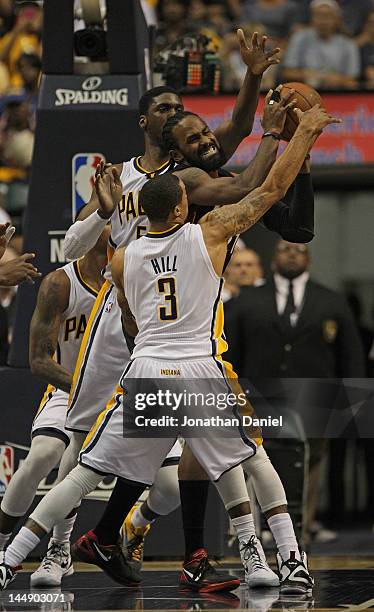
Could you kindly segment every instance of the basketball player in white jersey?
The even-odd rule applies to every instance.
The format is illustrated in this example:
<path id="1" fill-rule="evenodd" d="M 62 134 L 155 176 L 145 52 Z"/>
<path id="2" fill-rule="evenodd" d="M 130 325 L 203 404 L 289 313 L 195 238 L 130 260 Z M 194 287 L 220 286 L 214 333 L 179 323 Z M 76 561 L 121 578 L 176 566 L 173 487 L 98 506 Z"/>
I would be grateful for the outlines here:
<path id="1" fill-rule="evenodd" d="M 2 500 L 0 514 L 0 549 L 5 548 L 14 527 L 30 506 L 35 496 L 38 485 L 60 461 L 70 440 L 70 432 L 65 430 L 65 423 L 68 397 L 77 356 L 91 310 L 103 282 L 101 272 L 106 262 L 106 246 L 110 230 L 108 226 L 103 232 L 96 244 L 84 257 L 48 274 L 40 285 L 37 303 L 31 323 L 30 334 L 30 365 L 32 372 L 49 382 L 34 419 L 31 432 L 31 448 L 25 460 L 12 478 Z M 41 567 L 31 578 L 32 586 L 54 586 L 60 584 L 62 575 L 68 575 L 73 572 L 69 545 L 70 527 L 74 521 L 69 518 L 55 528 L 48 552 Z M 54 556 L 59 560 L 58 564 L 53 562 Z"/>
<path id="2" fill-rule="evenodd" d="M 303 115 L 299 110 L 299 127 L 285 151 L 276 162 L 263 185 L 245 197 L 240 203 L 214 210 L 203 218 L 198 226 L 185 224 L 188 211 L 186 192 L 181 180 L 169 174 L 147 183 L 142 192 L 142 203 L 151 222 L 149 235 L 127 246 L 127 262 L 119 250 L 115 255 L 113 271 L 119 294 L 124 325 L 129 334 L 137 339 L 131 363 L 126 368 L 119 387 L 87 437 L 80 455 L 80 464 L 60 483 L 45 496 L 7 550 L 0 557 L 0 588 L 5 588 L 14 579 L 18 566 L 46 533 L 75 507 L 101 481 L 103 474 L 112 473 L 128 481 L 126 498 L 121 500 L 125 512 L 129 510 L 145 485 L 152 483 L 175 438 L 147 438 L 142 445 L 132 437 L 124 419 L 135 412 L 134 397 L 126 394 L 126 411 L 123 405 L 123 389 L 131 378 L 162 378 L 161 362 L 168 376 L 171 370 L 175 371 L 176 380 L 209 376 L 226 383 L 221 368 L 212 355 L 211 331 L 213 306 L 221 286 L 221 274 L 227 251 L 227 239 L 248 229 L 283 195 L 295 178 L 310 148 L 325 126 L 336 121 L 322 109 L 315 107 Z M 229 443 L 226 438 L 207 439 L 187 437 L 187 442 L 210 477 L 215 483 L 224 501 L 227 496 L 232 500 L 225 478 L 227 470 L 234 474 L 243 496 L 229 510 L 237 530 L 244 565 L 248 542 L 255 537 L 243 472 L 238 463 L 256 451 L 256 444 L 239 429 Z M 203 550 L 199 557 L 184 566 L 180 584 L 204 590 L 205 577 L 211 570 Z M 162 273 L 162 265 L 157 269 L 150 260 L 165 257 L 174 251 L 177 255 L 173 283 L 169 273 Z M 111 198 L 113 179 L 109 173 L 99 178 L 96 187 L 102 198 Z M 299 564 L 299 573 L 304 567 L 304 579 L 311 589 L 312 581 L 303 560 Z M 191 288 L 197 281 L 200 300 L 190 301 Z M 239 583 L 234 578 L 226 588 L 235 588 Z M 208 578 L 209 590 L 215 590 L 214 585 Z M 179 361 L 182 341 L 184 358 Z M 161 240 L 156 237 L 160 231 Z"/>
<path id="3" fill-rule="evenodd" d="M 106 220 L 110 218 L 112 229 L 109 242 L 110 256 L 117 247 L 126 245 L 146 232 L 148 223 L 138 204 L 138 194 L 142 186 L 149 178 L 172 170 L 176 166 L 162 140 L 162 131 L 167 119 L 183 108 L 182 100 L 174 89 L 166 87 L 160 87 L 146 92 L 139 102 L 139 125 L 144 132 L 145 144 L 145 155 L 113 167 L 123 185 L 123 195 L 116 209 L 102 210 L 94 192 L 84 211 L 85 218 L 72 226 L 65 236 L 65 253 L 68 258 L 75 258 L 82 255 L 91 246 Z M 129 358 L 128 350 L 123 340 L 119 342 L 120 319 L 113 286 L 109 283 L 103 289 L 96 303 L 82 346 L 73 380 L 68 409 L 67 428 L 77 433 L 86 434 L 104 404 L 110 396 L 120 373 L 118 364 Z M 226 160 L 230 158 L 244 137 L 250 133 L 254 118 L 262 73 L 270 65 L 278 62 L 278 48 L 270 52 L 265 52 L 266 36 L 260 42 L 255 32 L 249 48 L 240 29 L 238 33 L 242 57 L 248 67 L 248 71 L 234 109 L 232 119 L 219 126 L 215 132 Z M 252 186 L 260 183 L 274 160 L 277 147 L 268 140 L 262 143 L 257 158 L 257 166 L 262 168 L 259 175 L 257 168 L 251 168 L 245 178 Z M 207 194 L 201 205 L 209 205 L 214 194 Z M 100 388 L 100 393 L 92 393 L 92 381 Z M 275 126 L 271 118 L 266 130 L 271 132 Z M 110 269 L 106 276 L 110 281 Z M 242 196 L 247 192 L 242 188 Z"/>
<path id="4" fill-rule="evenodd" d="M 96 318 L 91 318 L 82 347 L 72 393 L 68 419 L 68 427 L 79 419 L 81 427 L 83 418 L 91 420 L 98 409 L 90 391 L 95 384 L 109 374 L 108 383 L 113 383 L 116 370 L 123 361 L 126 348 L 120 333 L 120 318 L 113 287 L 108 287 L 110 308 L 104 305 L 104 289 L 101 309 L 96 310 Z M 265 133 L 271 138 L 263 139 L 255 166 L 248 174 L 249 183 L 231 179 L 224 179 L 225 187 L 210 180 L 208 173 L 198 170 L 200 191 L 202 174 L 209 182 L 209 188 L 204 195 L 204 204 L 210 204 L 216 199 L 229 201 L 238 197 L 238 192 L 243 193 L 245 183 L 255 187 L 264 179 L 275 157 L 286 112 L 291 96 L 280 105 L 266 106 L 264 125 Z M 147 502 L 128 517 L 124 529 L 130 558 L 141 561 L 144 536 L 150 523 L 160 515 L 169 513 L 179 505 L 179 492 L 176 484 L 176 470 L 167 465 L 169 472 L 168 477 L 161 471 Z M 134 191 L 120 199 L 122 194 L 121 181 L 125 181 L 123 189 L 126 193 L 126 181 L 146 181 L 145 175 L 139 177 L 139 160 L 132 160 L 131 164 L 124 164 L 114 169 L 119 200 L 119 204 L 113 216 L 112 207 L 100 213 L 105 217 L 112 215 L 112 222 L 117 228 L 119 238 L 123 234 L 129 236 L 129 228 L 133 227 L 133 237 L 144 231 L 149 223 L 139 209 L 138 199 Z M 95 536 L 96 545 L 112 546 L 118 540 L 113 528 L 116 523 L 112 518 L 116 498 L 121 498 L 121 481 L 118 481 L 113 495 L 102 519 L 95 529 L 80 540 L 74 548 L 74 555 L 80 560 L 98 564 L 109 573 L 109 563 L 103 564 L 90 540 Z M 277 223 L 269 223 L 269 229 L 299 232 L 292 225 L 291 215 L 285 204 L 279 203 L 274 218 L 283 220 Z M 72 243 L 82 245 L 81 227 L 73 226 L 66 235 Z M 278 504 L 285 499 L 283 487 L 275 473 L 277 488 L 274 492 Z M 313 193 L 311 206 L 307 205 L 308 194 L 299 193 L 299 200 L 305 211 L 313 210 Z M 153 121 L 151 108 L 144 118 L 153 126 L 151 131 L 154 135 L 161 124 Z M 211 163 L 212 157 L 217 166 L 217 148 L 212 155 L 204 155 L 204 163 Z M 263 569 L 269 573 L 269 584 L 274 584 L 274 573 L 267 566 Z M 168 101 L 160 96 L 155 101 L 157 108 Z M 175 446 L 167 460 L 175 463 Z M 226 153 L 219 147 L 219 163 Z M 109 367 L 107 355 L 103 356 L 104 351 L 112 356 Z M 270 115 L 270 111 L 277 111 L 277 117 Z M 210 130 L 204 126 L 209 135 L 203 137 L 208 141 Z M 190 175 L 191 168 L 181 171 Z M 180 113 L 180 108 L 176 107 L 175 117 Z M 161 170 L 172 169 L 170 164 Z M 283 493 L 283 498 L 279 497 L 279 488 Z M 201 487 L 205 488 L 205 484 L 201 478 Z M 116 175 L 121 170 L 121 177 Z M 112 237 L 117 232 L 112 230 Z M 189 179 L 191 190 L 193 185 Z"/>
<path id="5" fill-rule="evenodd" d="M 104 210 L 100 207 L 94 192 L 83 214 L 88 216 L 68 229 L 65 240 L 65 252 L 68 258 L 82 255 L 92 243 L 106 219 L 110 218 L 112 227 L 109 249 L 112 254 L 116 247 L 128 244 L 146 231 L 148 223 L 138 204 L 138 193 L 141 187 L 150 177 L 172 170 L 175 165 L 162 145 L 162 129 L 167 119 L 183 108 L 180 98 L 171 88 L 157 88 L 146 93 L 139 103 L 140 119 L 139 123 L 145 134 L 145 154 L 140 158 L 136 158 L 114 167 L 118 182 L 123 184 L 123 196 L 116 210 Z M 128 349 L 121 335 L 120 315 L 113 286 L 109 281 L 103 287 L 93 309 L 79 355 L 71 389 L 66 427 L 73 432 L 69 452 L 76 457 L 86 434 L 109 397 L 120 375 L 122 366 L 129 357 Z M 255 35 L 250 50 L 242 39 L 242 57 L 250 68 L 233 114 L 233 119 L 218 127 L 216 134 L 222 144 L 224 155 L 230 157 L 246 133 L 250 131 L 257 103 L 259 82 L 266 67 L 276 61 L 277 49 L 272 53 L 264 53 L 265 37 L 259 45 Z M 167 514 L 179 505 L 179 493 L 176 476 L 176 464 L 181 452 L 179 442 L 172 450 L 166 461 L 167 470 L 161 473 L 144 508 L 150 521 L 158 516 Z M 259 184 L 274 160 L 277 147 L 269 139 L 261 144 L 257 158 L 257 166 L 250 171 L 251 184 Z M 275 109 L 271 109 L 274 117 L 269 113 L 267 128 L 269 132 L 278 127 Z M 106 275 L 110 281 L 110 269 Z M 95 383 L 95 393 L 91 392 Z"/>
<path id="6" fill-rule="evenodd" d="M 220 170 L 222 155 L 218 141 L 201 118 L 193 114 L 179 111 L 167 120 L 163 131 L 169 149 L 173 149 L 173 154 L 185 163 L 177 167 L 181 177 L 192 173 L 198 175 L 199 189 L 204 188 L 205 182 L 215 183 L 221 187 L 231 183 L 230 173 Z M 291 518 L 288 512 L 286 495 L 281 481 L 262 446 L 253 460 L 246 462 L 245 469 L 252 478 L 261 507 L 267 518 L 283 560 L 289 560 L 290 551 L 297 545 Z M 181 495 L 183 520 L 185 525 L 186 557 L 197 548 L 203 548 L 204 524 L 204 510 L 207 498 L 208 486 L 207 476 L 186 446 L 181 463 L 179 483 Z M 294 193 L 289 205 L 283 202 L 276 203 L 263 219 L 267 228 L 288 236 L 292 241 L 307 241 L 313 237 L 313 193 L 307 161 L 295 182 Z M 121 524 L 121 509 L 111 498 L 103 516 L 96 527 L 77 541 L 73 548 L 76 559 L 92 563 L 97 563 L 97 554 L 89 552 L 94 537 L 97 546 L 102 540 L 108 545 L 117 541 L 116 525 Z M 126 518 L 123 530 L 129 558 L 140 561 L 144 538 L 150 523 L 156 516 L 145 503 Z M 248 578 L 252 586 L 274 586 L 275 575 L 265 562 L 261 579 Z M 223 326 L 222 312 L 219 305 L 216 318 L 215 340 L 219 348 L 219 355 L 227 349 L 221 337 Z M 117 498 L 121 498 L 122 481 L 118 479 L 113 495 Z M 257 551 L 253 550 L 254 562 L 258 566 Z M 202 207 L 194 207 L 196 213 L 201 215 Z M 272 142 L 279 142 L 273 134 Z M 231 369 L 231 378 L 236 376 Z M 103 569 L 108 572 L 108 563 Z M 219 177 L 212 180 L 209 175 Z M 283 130 L 280 124 L 278 134 Z M 230 365 L 223 362 L 226 369 Z M 234 241 L 229 241 L 232 248 Z"/>

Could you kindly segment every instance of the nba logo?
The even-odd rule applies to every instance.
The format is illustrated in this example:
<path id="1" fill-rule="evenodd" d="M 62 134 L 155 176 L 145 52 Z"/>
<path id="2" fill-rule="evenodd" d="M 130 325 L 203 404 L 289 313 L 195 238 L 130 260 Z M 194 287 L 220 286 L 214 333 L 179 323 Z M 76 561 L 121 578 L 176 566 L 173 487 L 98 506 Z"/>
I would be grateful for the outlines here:
<path id="1" fill-rule="evenodd" d="M 6 446 L 0 446 L 0 495 L 4 494 L 13 474 L 14 468 L 14 452 L 12 447 Z"/>
<path id="2" fill-rule="evenodd" d="M 72 217 L 73 221 L 82 207 L 89 201 L 94 184 L 94 177 L 97 165 L 102 161 L 106 162 L 104 155 L 100 153 L 79 153 L 74 156 L 72 162 Z"/>
<path id="3" fill-rule="evenodd" d="M 108 302 L 105 308 L 105 312 L 110 313 L 113 307 L 113 302 Z"/>

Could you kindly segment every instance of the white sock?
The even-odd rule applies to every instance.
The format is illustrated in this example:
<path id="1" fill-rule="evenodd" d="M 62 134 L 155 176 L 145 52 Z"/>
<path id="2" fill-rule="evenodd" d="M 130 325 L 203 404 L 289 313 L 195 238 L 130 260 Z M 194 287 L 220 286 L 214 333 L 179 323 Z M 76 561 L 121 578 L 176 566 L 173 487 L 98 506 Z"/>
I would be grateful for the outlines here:
<path id="1" fill-rule="evenodd" d="M 252 535 L 256 536 L 254 522 L 252 514 L 248 514 L 231 519 L 231 520 L 234 527 L 240 544 L 248 542 L 248 541 Z"/>
<path id="2" fill-rule="evenodd" d="M 77 515 L 75 512 L 74 516 L 63 520 L 56 525 L 53 530 L 53 534 L 52 535 L 53 539 L 59 542 L 69 542 L 70 538 L 75 522 Z"/>
<path id="3" fill-rule="evenodd" d="M 300 553 L 293 526 L 289 513 L 281 513 L 271 516 L 268 520 L 268 524 L 274 537 L 279 552 L 283 560 L 285 561 L 289 559 L 291 551 L 295 553 L 296 559 L 300 560 Z"/>
<path id="4" fill-rule="evenodd" d="M 5 563 L 12 567 L 18 566 L 38 544 L 41 539 L 27 527 L 22 527 L 21 529 L 5 552 Z"/>
<path id="5" fill-rule="evenodd" d="M 0 533 L 0 551 L 4 550 L 6 546 L 6 545 L 10 538 L 12 534 L 13 533 L 3 534 L 5 533 Z"/>
<path id="6" fill-rule="evenodd" d="M 132 525 L 135 529 L 139 528 L 143 528 L 155 521 L 150 521 L 142 515 L 141 508 L 139 505 L 134 512 L 131 517 L 131 523 Z"/>

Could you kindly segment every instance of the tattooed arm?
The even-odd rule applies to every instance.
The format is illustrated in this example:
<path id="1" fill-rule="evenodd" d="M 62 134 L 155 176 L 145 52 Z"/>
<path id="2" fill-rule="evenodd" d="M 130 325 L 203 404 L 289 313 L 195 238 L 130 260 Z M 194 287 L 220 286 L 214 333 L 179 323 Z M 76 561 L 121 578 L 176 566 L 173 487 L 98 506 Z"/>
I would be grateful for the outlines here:
<path id="1" fill-rule="evenodd" d="M 225 256 L 228 239 L 247 230 L 259 220 L 273 204 L 282 198 L 298 174 L 311 147 L 322 131 L 328 124 L 340 121 L 329 116 L 325 110 L 315 105 L 311 110 L 304 113 L 298 112 L 300 122 L 295 134 L 281 156 L 277 160 L 263 184 L 246 196 L 238 203 L 215 209 L 203 217 L 200 222 L 205 242 L 217 274 L 221 274 Z"/>
<path id="2" fill-rule="evenodd" d="M 124 291 L 124 273 L 125 251 L 124 247 L 116 250 L 116 251 L 111 261 L 111 265 L 112 277 L 117 289 L 117 298 L 122 314 L 122 325 L 126 341 L 128 344 L 130 351 L 129 341 L 134 339 L 138 332 L 137 324 L 128 304 Z"/>
<path id="3" fill-rule="evenodd" d="M 48 383 L 69 393 L 72 381 L 73 374 L 69 372 L 54 360 L 54 355 L 57 349 L 59 329 L 63 319 L 63 314 L 69 305 L 70 281 L 63 270 L 56 270 L 45 277 L 40 285 L 36 307 L 32 319 L 30 329 L 30 337 L 29 360 L 32 373 L 45 379 Z"/>

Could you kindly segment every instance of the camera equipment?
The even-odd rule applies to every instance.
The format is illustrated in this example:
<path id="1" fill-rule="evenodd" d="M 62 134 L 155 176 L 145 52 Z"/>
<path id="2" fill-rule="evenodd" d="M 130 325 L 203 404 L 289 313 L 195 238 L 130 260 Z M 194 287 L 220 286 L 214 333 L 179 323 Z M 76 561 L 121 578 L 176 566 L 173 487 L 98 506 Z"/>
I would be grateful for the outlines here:
<path id="1" fill-rule="evenodd" d="M 161 74 L 163 79 L 166 84 L 184 93 L 195 92 L 207 92 L 218 93 L 220 88 L 221 66 L 220 61 L 216 52 L 211 45 L 211 39 L 204 35 L 200 35 L 191 34 L 181 38 L 168 47 L 157 54 L 154 63 L 154 72 Z"/>

